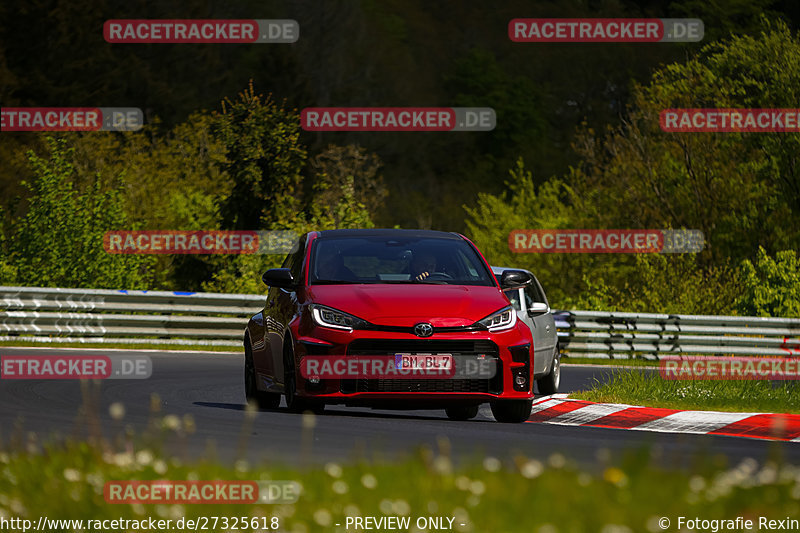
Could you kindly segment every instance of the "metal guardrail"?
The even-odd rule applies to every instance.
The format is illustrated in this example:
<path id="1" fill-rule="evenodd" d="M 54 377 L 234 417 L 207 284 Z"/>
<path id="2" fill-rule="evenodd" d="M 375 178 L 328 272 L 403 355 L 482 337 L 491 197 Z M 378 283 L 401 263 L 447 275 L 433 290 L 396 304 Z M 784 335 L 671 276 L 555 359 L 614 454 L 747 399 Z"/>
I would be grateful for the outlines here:
<path id="1" fill-rule="evenodd" d="M 248 295 L 182 292 L 0 287 L 0 341 L 25 341 L 59 343 L 69 342 L 92 343 L 161 344 L 223 346 L 240 346 L 245 326 L 249 317 L 263 308 L 265 296 L 259 295 Z"/>
<path id="2" fill-rule="evenodd" d="M 596 358 L 626 358 L 637 355 L 652 359 L 667 355 L 741 355 L 764 356 L 800 356 L 800 319 L 756 317 L 659 314 L 582 311 L 555 311 L 555 316 L 560 348 L 568 355 Z"/>
<path id="3" fill-rule="evenodd" d="M 0 287 L 0 342 L 8 341 L 150 344 L 225 346 L 240 346 L 247 319 L 263 308 L 265 295 L 251 295 L 178 292 L 10 287 Z M 800 356 L 800 319 L 580 311 L 554 311 L 561 350 L 568 355 L 597 358 L 628 358 L 634 354 L 653 359 L 663 355 L 739 355 Z"/>

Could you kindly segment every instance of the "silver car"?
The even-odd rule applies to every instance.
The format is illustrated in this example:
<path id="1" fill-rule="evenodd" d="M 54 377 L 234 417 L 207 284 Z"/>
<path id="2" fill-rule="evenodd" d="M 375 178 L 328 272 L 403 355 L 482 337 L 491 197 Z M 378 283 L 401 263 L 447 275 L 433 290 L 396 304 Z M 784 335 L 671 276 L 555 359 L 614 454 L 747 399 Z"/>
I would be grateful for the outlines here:
<path id="1" fill-rule="evenodd" d="M 532 331 L 534 342 L 534 357 L 533 370 L 539 393 L 545 395 L 555 394 L 558 390 L 560 382 L 560 354 L 556 326 L 547 298 L 537 278 L 530 271 L 515 268 L 512 270 L 522 270 L 530 275 L 530 281 L 523 286 L 507 289 L 504 292 L 518 313 L 518 318 L 524 322 Z M 505 270 L 512 268 L 492 267 L 494 274 L 499 278 Z"/>

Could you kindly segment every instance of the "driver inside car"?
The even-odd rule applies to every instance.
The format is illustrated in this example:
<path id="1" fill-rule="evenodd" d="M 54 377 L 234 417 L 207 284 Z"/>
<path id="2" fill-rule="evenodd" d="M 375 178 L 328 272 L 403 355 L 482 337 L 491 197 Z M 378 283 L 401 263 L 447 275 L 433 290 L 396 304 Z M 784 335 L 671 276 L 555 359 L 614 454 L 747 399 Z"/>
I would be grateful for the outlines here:
<path id="1" fill-rule="evenodd" d="M 417 281 L 421 281 L 425 279 L 435 272 L 437 267 L 437 261 L 435 255 L 429 252 L 421 252 L 413 256 L 410 267 L 411 278 Z"/>
<path id="2" fill-rule="evenodd" d="M 345 266 L 343 256 L 337 253 L 331 256 L 324 261 L 320 262 L 317 272 L 318 280 L 329 281 L 354 281 L 358 279 L 354 272 Z"/>

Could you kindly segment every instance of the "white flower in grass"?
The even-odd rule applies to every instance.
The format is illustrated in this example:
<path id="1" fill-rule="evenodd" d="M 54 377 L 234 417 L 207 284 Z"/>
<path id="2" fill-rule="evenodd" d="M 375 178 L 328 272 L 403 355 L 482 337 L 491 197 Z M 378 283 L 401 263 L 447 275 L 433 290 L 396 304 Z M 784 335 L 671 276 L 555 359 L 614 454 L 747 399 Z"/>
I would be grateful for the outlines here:
<path id="1" fill-rule="evenodd" d="M 283 504 L 277 505 L 273 508 L 272 516 L 275 516 L 279 518 L 286 518 L 290 517 L 294 515 L 296 510 L 294 505 L 288 504 Z"/>
<path id="2" fill-rule="evenodd" d="M 474 494 L 479 496 L 485 492 L 486 488 L 484 483 L 480 480 L 476 480 L 471 482 L 469 486 L 469 490 Z"/>
<path id="3" fill-rule="evenodd" d="M 167 471 L 167 466 L 166 462 L 160 459 L 157 459 L 153 464 L 153 469 L 157 474 L 162 475 L 166 473 Z"/>
<path id="4" fill-rule="evenodd" d="M 368 489 L 375 489 L 378 484 L 377 478 L 373 475 L 368 473 L 361 476 L 361 482 L 364 487 Z"/>
<path id="5" fill-rule="evenodd" d="M 706 481 L 702 476 L 696 475 L 690 478 L 689 483 L 689 487 L 691 491 L 696 493 L 702 491 L 706 486 Z"/>
<path id="6" fill-rule="evenodd" d="M 531 479 L 538 477 L 543 472 L 544 468 L 541 462 L 535 459 L 527 461 L 520 469 L 522 475 L 526 478 Z"/>
<path id="7" fill-rule="evenodd" d="M 470 489 L 470 480 L 468 477 L 461 475 L 456 478 L 454 482 L 457 489 L 465 491 Z"/>
<path id="8" fill-rule="evenodd" d="M 601 530 L 601 533 L 632 533 L 631 529 L 624 525 L 618 524 L 605 524 Z"/>
<path id="9" fill-rule="evenodd" d="M 303 522 L 295 522 L 292 526 L 291 533 L 308 533 L 308 526 Z"/>
<path id="10" fill-rule="evenodd" d="M 498 458 L 490 456 L 486 456 L 483 461 L 483 465 L 484 469 L 490 472 L 496 472 L 500 470 L 502 466 L 501 462 Z"/>
<path id="11" fill-rule="evenodd" d="M 379 504 L 379 509 L 384 515 L 389 515 L 393 513 L 393 504 L 391 500 L 387 499 L 382 499 Z"/>
<path id="12" fill-rule="evenodd" d="M 433 464 L 433 468 L 437 473 L 445 475 L 451 474 L 453 469 L 452 464 L 449 458 L 445 456 L 439 456 L 434 459 Z"/>
<path id="13" fill-rule="evenodd" d="M 332 486 L 332 490 L 336 493 L 341 495 L 347 493 L 349 489 L 348 484 L 341 480 L 336 480 Z"/>
<path id="14" fill-rule="evenodd" d="M 661 516 L 651 515 L 646 522 L 646 526 L 647 530 L 651 533 L 660 533 L 664 531 L 664 529 L 659 522 L 662 518 Z"/>
<path id="15" fill-rule="evenodd" d="M 86 482 L 96 489 L 95 490 L 98 494 L 102 494 L 104 487 L 104 482 L 105 480 L 102 474 L 98 473 L 91 473 L 86 475 Z"/>
<path id="16" fill-rule="evenodd" d="M 765 465 L 757 475 L 758 482 L 762 485 L 768 485 L 772 484 L 776 482 L 778 478 L 778 472 L 776 468 L 772 465 Z"/>
<path id="17" fill-rule="evenodd" d="M 135 457 L 138 464 L 144 466 L 148 465 L 153 461 L 154 457 L 152 452 L 148 450 L 141 450 L 137 452 Z"/>
<path id="18" fill-rule="evenodd" d="M 325 470 L 331 477 L 338 478 L 342 476 L 343 470 L 341 466 L 336 463 L 330 462 L 325 465 Z"/>
<path id="19" fill-rule="evenodd" d="M 113 402 L 109 407 L 109 413 L 112 418 L 113 419 L 118 421 L 123 419 L 125 415 L 126 411 L 124 405 L 118 402 Z"/>
<path id="20" fill-rule="evenodd" d="M 561 453 L 555 453 L 550 456 L 548 460 L 548 464 L 552 467 L 558 469 L 563 468 L 566 464 L 566 458 Z"/>
<path id="21" fill-rule="evenodd" d="M 399 499 L 394 502 L 392 507 L 395 513 L 400 516 L 407 516 L 410 512 L 410 505 L 405 500 Z"/>
<path id="22" fill-rule="evenodd" d="M 343 511 L 344 515 L 348 517 L 352 517 L 361 516 L 361 512 L 359 507 L 353 504 L 349 504 L 344 507 Z"/>
<path id="23" fill-rule="evenodd" d="M 453 523 L 456 529 L 460 531 L 466 531 L 470 529 L 470 518 L 469 514 L 466 509 L 461 507 L 457 507 L 453 509 L 451 515 L 454 519 Z M 463 526 L 460 524 L 466 524 Z"/>
<path id="24" fill-rule="evenodd" d="M 180 419 L 175 415 L 166 415 L 162 420 L 162 427 L 171 431 L 177 431 L 181 428 L 181 423 Z"/>
<path id="25" fill-rule="evenodd" d="M 325 527 L 329 527 L 332 522 L 332 515 L 328 510 L 324 509 L 319 509 L 313 513 L 313 517 L 314 521 L 319 525 Z"/>
<path id="26" fill-rule="evenodd" d="M 134 462 L 134 457 L 132 453 L 118 453 L 113 456 L 113 463 L 118 466 L 124 468 L 131 466 Z"/>

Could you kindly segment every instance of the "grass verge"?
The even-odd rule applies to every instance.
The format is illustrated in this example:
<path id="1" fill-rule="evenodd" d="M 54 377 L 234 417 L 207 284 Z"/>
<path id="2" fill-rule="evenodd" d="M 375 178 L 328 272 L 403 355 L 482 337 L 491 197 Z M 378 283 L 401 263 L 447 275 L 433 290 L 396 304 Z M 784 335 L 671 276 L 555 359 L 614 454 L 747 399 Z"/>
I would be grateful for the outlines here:
<path id="1" fill-rule="evenodd" d="M 591 389 L 570 394 L 570 398 L 606 403 L 618 403 L 678 409 L 742 412 L 787 413 L 800 413 L 800 385 L 796 382 L 783 381 L 776 384 L 766 380 L 667 380 L 662 378 L 659 373 L 622 370 L 614 373 L 610 380 Z"/>
<path id="2" fill-rule="evenodd" d="M 38 517 L 83 520 L 222 517 L 279 517 L 279 531 L 297 533 L 344 531 L 346 516 L 390 516 L 409 517 L 413 525 L 418 517 L 454 517 L 453 530 L 459 532 L 625 533 L 661 531 L 659 520 L 666 516 L 675 527 L 679 516 L 719 519 L 741 516 L 779 518 L 800 515 L 800 468 L 775 460 L 760 464 L 748 458 L 730 468 L 721 457 L 697 458 L 696 465 L 687 470 L 654 467 L 653 454 L 643 450 L 612 466 L 601 454 L 594 472 L 582 471 L 560 453 L 537 459 L 520 454 L 504 462 L 494 457 L 477 458 L 470 465 L 454 468 L 446 445 L 437 450 L 423 449 L 411 460 L 392 464 L 375 464 L 364 461 L 350 465 L 331 463 L 316 469 L 287 468 L 278 464 L 250 465 L 240 460 L 231 468 L 209 460 L 190 462 L 166 456 L 151 448 L 111 450 L 106 446 L 75 442 L 39 446 L 29 440 L 18 447 L 7 447 L 0 452 L 0 517 L 29 519 L 36 525 Z M 107 504 L 102 491 L 108 480 L 290 480 L 299 482 L 303 490 L 297 503 L 268 505 Z M 52 527 L 48 531 L 76 529 Z"/>

